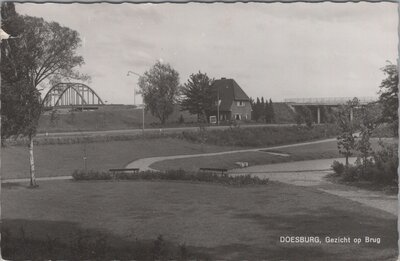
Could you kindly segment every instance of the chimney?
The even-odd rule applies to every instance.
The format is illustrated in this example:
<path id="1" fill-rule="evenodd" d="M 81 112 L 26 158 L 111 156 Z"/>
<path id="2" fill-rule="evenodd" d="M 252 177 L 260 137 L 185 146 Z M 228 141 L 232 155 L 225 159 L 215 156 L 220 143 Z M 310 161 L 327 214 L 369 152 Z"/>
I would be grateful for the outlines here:
<path id="1" fill-rule="evenodd" d="M 226 78 L 224 77 L 222 77 L 221 80 L 226 80 Z"/>

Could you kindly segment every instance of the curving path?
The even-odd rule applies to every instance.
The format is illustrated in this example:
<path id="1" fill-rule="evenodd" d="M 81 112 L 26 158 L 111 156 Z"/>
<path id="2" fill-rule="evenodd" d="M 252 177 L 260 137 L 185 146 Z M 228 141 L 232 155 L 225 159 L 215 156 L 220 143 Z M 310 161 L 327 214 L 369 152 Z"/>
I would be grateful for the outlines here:
<path id="1" fill-rule="evenodd" d="M 150 168 L 150 165 L 157 162 L 167 160 L 187 158 L 198 157 L 216 156 L 221 155 L 236 153 L 245 152 L 254 152 L 262 150 L 271 150 L 284 148 L 301 146 L 306 145 L 322 143 L 326 142 L 335 141 L 337 138 L 330 138 L 332 139 L 327 139 L 315 141 L 307 142 L 292 144 L 261 148 L 250 149 L 238 150 L 228 151 L 212 153 L 192 154 L 188 155 L 179 155 L 169 156 L 153 157 L 136 160 L 126 165 L 126 168 L 138 168 L 142 170 L 155 170 Z M 277 153 L 271 152 L 272 155 Z"/>

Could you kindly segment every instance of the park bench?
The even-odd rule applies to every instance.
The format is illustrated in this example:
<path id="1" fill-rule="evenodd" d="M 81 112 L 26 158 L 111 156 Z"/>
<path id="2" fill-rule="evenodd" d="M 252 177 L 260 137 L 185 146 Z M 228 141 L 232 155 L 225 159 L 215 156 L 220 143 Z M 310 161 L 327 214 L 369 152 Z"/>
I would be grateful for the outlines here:
<path id="1" fill-rule="evenodd" d="M 114 179 L 116 179 L 118 176 L 118 174 L 127 172 L 131 172 L 133 174 L 138 174 L 139 172 L 139 168 L 119 168 L 115 169 L 109 169 L 109 170 L 112 174 Z"/>
<path id="2" fill-rule="evenodd" d="M 227 169 L 217 168 L 201 168 L 198 170 L 202 171 L 217 172 L 217 173 L 219 172 L 223 175 L 226 171 L 227 173 Z"/>

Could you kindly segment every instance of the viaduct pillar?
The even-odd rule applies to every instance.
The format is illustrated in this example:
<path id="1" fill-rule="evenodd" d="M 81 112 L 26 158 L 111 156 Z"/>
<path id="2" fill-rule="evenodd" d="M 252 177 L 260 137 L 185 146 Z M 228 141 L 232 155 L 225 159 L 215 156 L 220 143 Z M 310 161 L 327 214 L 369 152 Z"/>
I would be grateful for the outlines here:
<path id="1" fill-rule="evenodd" d="M 352 123 L 353 119 L 353 108 L 350 108 L 350 120 Z"/>

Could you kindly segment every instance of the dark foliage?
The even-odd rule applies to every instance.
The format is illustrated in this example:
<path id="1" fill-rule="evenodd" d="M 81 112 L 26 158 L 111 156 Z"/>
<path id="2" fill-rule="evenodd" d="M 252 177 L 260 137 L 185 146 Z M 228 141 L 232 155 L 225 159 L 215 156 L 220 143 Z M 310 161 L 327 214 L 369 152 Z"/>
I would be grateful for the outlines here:
<path id="1" fill-rule="evenodd" d="M 338 111 L 336 117 L 337 122 L 336 123 L 338 129 L 340 133 L 337 137 L 337 146 L 340 154 L 342 154 L 346 159 L 346 166 L 349 165 L 348 161 L 349 157 L 353 155 L 356 146 L 355 133 L 359 125 L 357 121 L 351 117 L 355 107 L 359 106 L 359 102 L 357 98 L 355 98 L 351 101 L 348 101 L 345 105 L 341 106 Z"/>
<path id="2" fill-rule="evenodd" d="M 387 123 L 391 124 L 393 132 L 397 137 L 398 135 L 398 85 L 399 81 L 398 76 L 398 66 L 390 63 L 381 69 L 387 77 L 381 82 L 380 89 L 380 96 L 379 100 L 383 107 L 381 121 Z"/>
<path id="3" fill-rule="evenodd" d="M 345 169 L 345 168 L 344 164 L 340 162 L 335 160 L 335 162 L 334 160 L 331 166 L 333 170 L 335 173 L 340 175 L 344 173 Z"/>
<path id="4" fill-rule="evenodd" d="M 213 80 L 208 77 L 204 72 L 204 74 L 199 71 L 199 72 L 195 74 L 191 74 L 188 80 L 181 89 L 181 93 L 183 97 L 180 103 L 181 107 L 181 110 L 186 110 L 193 114 L 198 115 L 198 122 L 208 122 L 209 117 L 212 111 L 215 107 L 216 98 L 211 87 Z"/>
<path id="5" fill-rule="evenodd" d="M 398 156 L 398 148 L 397 144 L 385 144 L 380 141 L 380 148 L 372 153 L 372 157 L 369 157 L 367 161 L 363 161 L 361 157 L 359 157 L 354 165 L 350 164 L 346 167 L 342 164 L 336 161 L 333 162 L 332 167 L 336 174 L 340 175 L 344 181 L 354 182 L 361 181 L 369 181 L 377 184 L 381 184 L 393 186 L 397 186 L 398 182 L 398 178 L 397 169 L 399 161 Z"/>
<path id="6" fill-rule="evenodd" d="M 210 260 L 207 255 L 196 253 L 184 245 L 177 245 L 164 239 L 163 235 L 159 235 L 154 241 L 136 240 L 130 243 L 129 246 L 117 246 L 111 242 L 106 235 L 97 233 L 91 233 L 88 231 L 78 231 L 70 235 L 65 235 L 70 237 L 69 243 L 59 238 L 52 237 L 48 235 L 43 238 L 34 238 L 27 234 L 22 226 L 18 232 L 13 234 L 6 228 L 2 228 L 2 256 L 8 260 L 33 260 L 37 261 L 48 260 L 201 260 Z"/>

